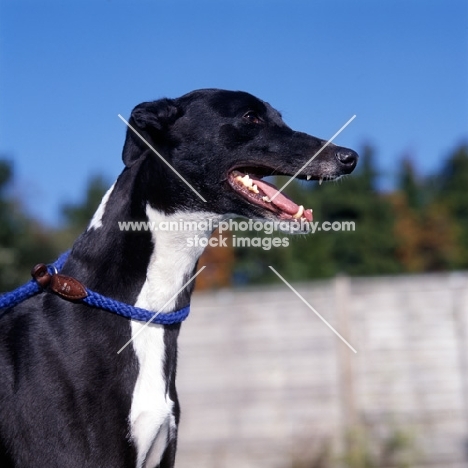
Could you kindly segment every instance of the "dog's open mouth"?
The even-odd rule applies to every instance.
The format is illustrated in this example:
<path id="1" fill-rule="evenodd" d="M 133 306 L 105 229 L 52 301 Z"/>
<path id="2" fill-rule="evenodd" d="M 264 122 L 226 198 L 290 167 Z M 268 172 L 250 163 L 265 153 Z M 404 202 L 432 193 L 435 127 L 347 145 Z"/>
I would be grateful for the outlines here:
<path id="1" fill-rule="evenodd" d="M 272 184 L 268 183 L 251 173 L 249 174 L 236 169 L 230 172 L 228 177 L 228 181 L 233 190 L 248 201 L 274 213 L 279 219 L 290 220 L 299 220 L 303 219 L 309 222 L 313 220 L 312 209 L 305 209 L 302 205 L 298 205 L 292 200 L 281 192 Z"/>

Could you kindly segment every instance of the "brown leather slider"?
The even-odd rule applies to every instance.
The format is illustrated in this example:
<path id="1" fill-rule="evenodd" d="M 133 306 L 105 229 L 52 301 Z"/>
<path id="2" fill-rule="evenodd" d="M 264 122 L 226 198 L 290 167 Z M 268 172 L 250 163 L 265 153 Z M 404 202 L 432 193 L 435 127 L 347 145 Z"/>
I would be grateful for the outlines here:
<path id="1" fill-rule="evenodd" d="M 50 283 L 50 289 L 58 295 L 66 299 L 77 300 L 85 298 L 88 295 L 85 288 L 79 281 L 74 278 L 59 274 L 56 274 L 52 276 Z"/>
<path id="2" fill-rule="evenodd" d="M 32 269 L 31 274 L 32 276 L 35 280 L 43 289 L 47 288 L 50 283 L 52 276 L 48 271 L 47 266 L 42 263 L 37 265 Z"/>

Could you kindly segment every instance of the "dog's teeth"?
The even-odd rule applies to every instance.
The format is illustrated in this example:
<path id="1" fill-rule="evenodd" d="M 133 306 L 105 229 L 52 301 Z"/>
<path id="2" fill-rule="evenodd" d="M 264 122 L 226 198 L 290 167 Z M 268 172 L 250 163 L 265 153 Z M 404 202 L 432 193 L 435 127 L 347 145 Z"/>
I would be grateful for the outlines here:
<path id="1" fill-rule="evenodd" d="M 321 185 L 323 181 L 323 178 L 320 178 L 319 183 L 319 185 Z"/>
<path id="2" fill-rule="evenodd" d="M 312 176 L 311 175 L 307 175 L 306 179 L 307 177 L 307 180 L 310 180 Z"/>
<path id="3" fill-rule="evenodd" d="M 249 191 L 251 191 L 258 194 L 259 192 L 257 185 L 254 184 L 254 185 L 248 187 Z"/>
<path id="4" fill-rule="evenodd" d="M 240 176 L 235 177 L 235 180 L 241 183 L 250 190 L 253 184 L 252 178 L 251 180 L 248 174 L 247 174 L 243 176 L 243 177 L 239 175 Z"/>
<path id="5" fill-rule="evenodd" d="M 270 203 L 271 201 L 268 196 L 263 196 L 262 199 L 264 201 Z"/>
<path id="6" fill-rule="evenodd" d="M 253 183 L 248 174 L 247 174 L 241 179 L 243 184 L 243 185 L 247 187 L 251 187 Z"/>
<path id="7" fill-rule="evenodd" d="M 297 219 L 301 218 L 304 212 L 304 207 L 301 205 L 298 210 L 296 214 L 292 216 L 294 217 L 293 218 Z"/>

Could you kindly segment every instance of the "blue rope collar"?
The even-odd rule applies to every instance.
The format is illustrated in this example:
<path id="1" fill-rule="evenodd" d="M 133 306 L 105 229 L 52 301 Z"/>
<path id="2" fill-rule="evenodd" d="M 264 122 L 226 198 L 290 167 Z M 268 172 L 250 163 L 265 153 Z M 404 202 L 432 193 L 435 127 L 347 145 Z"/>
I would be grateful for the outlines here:
<path id="1" fill-rule="evenodd" d="M 190 306 L 168 313 L 152 312 L 148 310 L 126 304 L 121 302 L 101 295 L 85 287 L 75 279 L 59 274 L 69 255 L 69 251 L 61 255 L 56 262 L 48 266 L 41 264 L 36 266 L 32 271 L 33 279 L 27 283 L 11 292 L 3 294 L 0 298 L 0 309 L 8 309 L 39 293 L 46 292 L 53 292 L 65 299 L 78 303 L 83 303 L 93 307 L 105 310 L 130 319 L 164 325 L 169 325 L 182 322 L 189 316 Z"/>

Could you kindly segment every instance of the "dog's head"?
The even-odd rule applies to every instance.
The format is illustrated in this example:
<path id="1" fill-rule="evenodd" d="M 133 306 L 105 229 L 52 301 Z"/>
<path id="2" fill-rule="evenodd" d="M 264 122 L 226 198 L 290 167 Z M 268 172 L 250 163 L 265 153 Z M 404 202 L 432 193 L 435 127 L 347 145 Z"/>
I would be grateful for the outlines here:
<path id="1" fill-rule="evenodd" d="M 202 211 L 274 220 L 312 219 L 312 213 L 292 201 L 271 184 L 264 181 L 264 177 L 275 175 L 295 176 L 299 179 L 316 180 L 332 180 L 353 172 L 359 156 L 352 150 L 330 144 L 323 149 L 326 141 L 291 129 L 284 123 L 279 112 L 266 103 L 248 93 L 210 89 L 192 92 L 177 99 L 165 99 L 140 104 L 132 111 L 123 152 L 123 159 L 126 166 L 130 168 L 138 163 L 148 191 L 146 197 L 152 206 L 169 214 L 178 211 Z M 163 157 L 163 162 L 153 149 Z"/>

